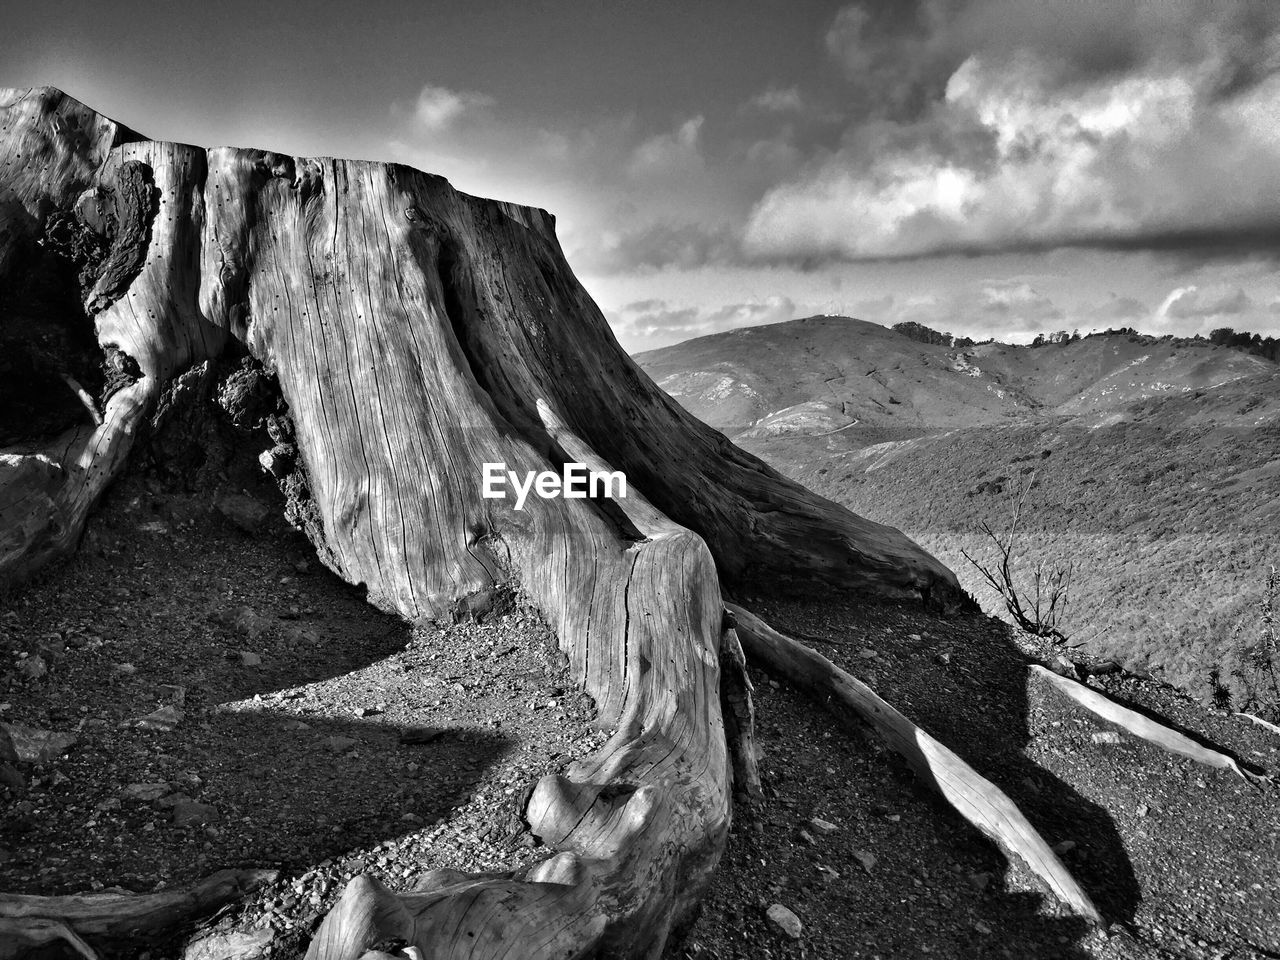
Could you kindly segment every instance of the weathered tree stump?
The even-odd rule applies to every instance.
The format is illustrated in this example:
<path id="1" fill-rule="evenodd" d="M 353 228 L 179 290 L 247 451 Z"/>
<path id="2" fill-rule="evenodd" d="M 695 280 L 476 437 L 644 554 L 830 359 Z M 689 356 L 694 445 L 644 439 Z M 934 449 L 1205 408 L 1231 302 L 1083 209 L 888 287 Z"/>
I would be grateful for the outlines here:
<path id="1" fill-rule="evenodd" d="M 720 656 L 732 660 L 731 706 L 741 787 L 752 791 L 749 689 L 720 592 L 823 585 L 858 595 L 910 598 L 941 606 L 969 603 L 952 573 L 896 530 L 866 521 L 794 484 L 690 416 L 653 384 L 618 346 L 599 310 L 570 273 L 545 211 L 462 195 L 444 180 L 401 166 L 147 141 L 51 88 L 0 92 L 0 342 L 28 346 L 7 395 L 41 397 L 42 419 L 0 417 L 0 579 L 15 580 L 73 548 L 92 504 L 123 466 L 148 419 L 211 360 L 252 357 L 277 398 L 269 422 L 278 445 L 264 458 L 324 562 L 381 607 L 414 622 L 475 610 L 513 580 L 541 608 L 612 737 L 595 755 L 534 787 L 525 816 L 556 856 L 522 872 L 478 877 L 437 870 L 412 894 L 394 895 L 369 878 L 354 882 L 316 936 L 308 956 L 323 960 L 356 957 L 385 936 L 401 937 L 429 957 L 654 957 L 697 899 L 723 848 L 731 816 L 731 768 L 720 695 Z M 482 496 L 485 463 L 520 473 L 560 469 L 570 461 L 626 473 L 626 498 L 494 500 Z M 33 295 L 17 279 L 30 268 L 51 281 L 74 276 L 80 294 L 72 307 Z M 88 340 L 89 350 L 41 352 L 35 346 Z M 53 226 L 67 235 L 50 257 Z"/>

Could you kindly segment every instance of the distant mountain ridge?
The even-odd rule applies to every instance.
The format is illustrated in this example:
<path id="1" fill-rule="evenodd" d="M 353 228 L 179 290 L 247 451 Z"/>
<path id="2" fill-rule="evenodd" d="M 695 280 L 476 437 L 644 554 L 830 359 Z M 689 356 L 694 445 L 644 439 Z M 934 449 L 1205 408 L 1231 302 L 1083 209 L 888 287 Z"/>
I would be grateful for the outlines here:
<path id="1" fill-rule="evenodd" d="M 695 415 L 733 437 L 822 434 L 850 430 L 870 440 L 964 427 L 1022 423 L 1047 416 L 1104 417 L 1144 398 L 1206 389 L 1278 370 L 1274 362 L 1213 342 L 1156 337 L 1128 332 L 1102 334 L 1034 347 L 987 342 L 928 343 L 921 337 L 848 317 L 819 316 L 714 334 L 637 355 L 636 360 L 654 380 Z"/>
<path id="2" fill-rule="evenodd" d="M 1280 714 L 1280 662 L 1262 613 L 1267 570 L 1280 562 L 1280 366 L 1230 343 L 1153 337 L 1125 330 L 1037 346 L 967 343 L 923 328 L 900 332 L 849 318 L 816 317 L 699 338 L 635 357 L 644 369 L 682 405 L 791 478 L 868 518 L 897 527 L 950 566 L 989 613 L 1002 614 L 1002 606 L 965 559 L 991 549 L 978 527 L 984 522 L 1003 532 L 1024 489 L 1017 564 L 1024 585 L 1037 564 L 1075 567 L 1073 599 L 1065 633 L 1085 645 L 1071 655 L 1114 660 L 1130 671 L 1150 674 L 1213 703 Z"/>

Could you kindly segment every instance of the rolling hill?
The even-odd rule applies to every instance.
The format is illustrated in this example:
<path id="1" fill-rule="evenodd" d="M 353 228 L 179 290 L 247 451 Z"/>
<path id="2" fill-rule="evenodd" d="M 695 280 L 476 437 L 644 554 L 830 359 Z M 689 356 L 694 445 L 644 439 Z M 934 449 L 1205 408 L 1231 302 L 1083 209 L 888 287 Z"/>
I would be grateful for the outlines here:
<path id="1" fill-rule="evenodd" d="M 1087 652 L 1222 704 L 1274 710 L 1280 697 L 1260 609 L 1267 568 L 1280 560 L 1280 367 L 1269 361 L 1210 343 L 1121 333 L 1037 347 L 991 343 L 958 348 L 920 342 L 889 329 L 847 318 L 817 317 L 701 338 L 637 356 L 638 363 L 687 408 L 796 480 L 870 518 L 897 526 L 951 566 L 989 612 L 1002 614 L 998 600 L 960 553 L 982 554 L 981 521 L 1003 531 L 1018 495 L 1027 488 L 1019 552 L 1024 573 L 1042 560 L 1051 567 L 1075 564 L 1075 582 L 1066 633 Z"/>

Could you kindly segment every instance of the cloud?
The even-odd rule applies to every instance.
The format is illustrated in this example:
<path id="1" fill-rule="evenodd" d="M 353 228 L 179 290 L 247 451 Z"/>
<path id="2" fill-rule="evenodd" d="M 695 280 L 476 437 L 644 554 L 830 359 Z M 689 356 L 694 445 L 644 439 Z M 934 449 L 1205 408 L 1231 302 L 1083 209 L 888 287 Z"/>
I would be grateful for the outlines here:
<path id="1" fill-rule="evenodd" d="M 1265 333 L 1275 331 L 1276 320 L 1274 306 L 1251 296 L 1240 286 L 1224 281 L 1204 284 L 1188 284 L 1174 288 L 1165 297 L 1144 327 L 1156 333 L 1184 336 L 1205 335 L 1219 327 L 1231 327 L 1238 330 L 1255 330 Z"/>
<path id="2" fill-rule="evenodd" d="M 1086 329 L 1098 329 L 1114 326 L 1117 322 L 1124 326 L 1131 326 L 1136 321 L 1141 321 L 1150 316 L 1152 311 L 1148 305 L 1131 296 L 1122 296 L 1112 293 L 1107 299 L 1099 303 L 1085 303 L 1077 311 L 1077 315 L 1084 320 Z"/>
<path id="3" fill-rule="evenodd" d="M 491 96 L 475 92 L 456 91 L 440 86 L 425 85 L 418 94 L 414 110 L 414 117 L 420 126 L 429 131 L 440 131 L 448 128 L 464 116 L 493 106 L 496 102 Z"/>
<path id="4" fill-rule="evenodd" d="M 1252 300 L 1241 287 L 1218 286 L 1201 288 L 1194 285 L 1175 289 L 1168 295 L 1158 311 L 1158 315 L 1174 319 L 1198 319 L 1240 315 L 1252 307 Z"/>
<path id="5" fill-rule="evenodd" d="M 736 258 L 736 242 L 728 227 L 703 226 L 695 223 L 642 222 L 617 229 L 607 225 L 579 240 L 568 250 L 567 256 L 577 269 L 596 274 L 612 274 L 651 271 L 666 268 L 691 269 L 711 264 L 724 264 Z"/>
<path id="6" fill-rule="evenodd" d="M 963 3 L 935 1 L 910 5 L 912 12 L 874 17 L 862 6 L 842 11 L 828 36 L 828 45 L 863 91 L 872 90 L 880 106 L 860 106 L 837 149 L 816 157 L 802 172 L 764 192 L 743 229 L 746 254 L 771 262 L 820 262 L 1040 250 L 1065 246 L 1177 249 L 1187 247 L 1256 248 L 1280 241 L 1280 126 L 1274 118 L 1280 96 L 1280 4 L 1223 3 L 1221 13 L 1183 2 L 1120 4 L 1078 0 L 1025 4 L 997 0 Z"/>
<path id="7" fill-rule="evenodd" d="M 758 300 L 730 304 L 714 308 L 672 305 L 662 299 L 648 299 L 628 304 L 616 311 L 606 313 L 623 346 L 632 352 L 656 348 L 691 338 L 742 327 L 781 322 L 793 319 L 796 313 L 796 304 L 787 297 L 774 295 Z"/>
<path id="8" fill-rule="evenodd" d="M 748 109 L 754 110 L 766 113 L 777 113 L 781 114 L 792 113 L 798 114 L 806 111 L 807 106 L 798 88 L 793 86 L 788 88 L 771 87 L 754 96 L 746 105 Z"/>
<path id="9" fill-rule="evenodd" d="M 992 338 L 1015 342 L 1029 342 L 1034 334 L 1078 326 L 1070 315 L 1049 297 L 1025 280 L 979 280 L 949 292 L 905 295 L 891 294 L 860 301 L 852 305 L 852 315 L 887 326 L 902 322 L 916 322 L 939 331 L 980 339 Z"/>
<path id="10" fill-rule="evenodd" d="M 698 115 L 685 120 L 674 130 L 655 135 L 641 142 L 634 150 L 629 163 L 628 171 L 632 177 L 647 177 L 656 174 L 662 175 L 688 167 L 701 167 L 703 162 L 699 150 L 699 134 L 704 122 L 704 116 Z"/>

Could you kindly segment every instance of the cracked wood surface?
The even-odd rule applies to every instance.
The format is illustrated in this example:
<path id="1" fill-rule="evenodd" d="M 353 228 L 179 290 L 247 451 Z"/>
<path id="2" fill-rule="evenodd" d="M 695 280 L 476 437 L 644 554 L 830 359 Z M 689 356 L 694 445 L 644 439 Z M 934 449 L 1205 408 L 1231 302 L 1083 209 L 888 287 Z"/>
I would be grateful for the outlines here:
<path id="1" fill-rule="evenodd" d="M 426 956 L 657 956 L 671 927 L 689 912 L 723 848 L 729 820 L 729 772 L 719 694 L 719 656 L 724 642 L 720 586 L 827 583 L 866 594 L 965 602 L 952 573 L 896 530 L 868 522 L 790 482 L 691 417 L 650 382 L 617 344 L 601 314 L 568 269 L 545 211 L 462 195 L 441 178 L 392 164 L 290 157 L 258 150 L 192 147 L 144 140 L 51 89 L 1 92 L 0 268 L 13 244 L 36 235 L 49 209 L 68 209 L 88 189 L 154 186 L 145 257 L 113 249 L 111 260 L 137 269 L 127 289 L 89 299 L 99 343 L 137 361 L 140 379 L 111 396 L 102 426 L 78 426 L 58 443 L 35 442 L 0 461 L 0 529 L 24 531 L 0 543 L 0 578 L 15 577 L 74 544 L 94 500 L 126 460 L 135 434 L 164 384 L 193 365 L 231 350 L 247 351 L 278 379 L 321 524 L 319 554 L 341 577 L 367 588 L 370 602 L 411 620 L 451 616 L 515 580 L 543 611 L 612 737 L 594 756 L 534 788 L 526 817 L 557 856 L 518 875 L 471 877 L 436 872 L 423 890 L 399 897 L 366 880 L 354 884 L 317 936 L 310 955 L 327 960 L 357 956 L 388 931 L 417 943 Z M 501 462 L 519 473 L 553 469 L 570 460 L 627 472 L 629 497 L 615 501 L 530 498 L 524 510 L 481 497 L 482 463 Z M 116 242 L 138 244 L 137 229 L 119 232 Z"/>

